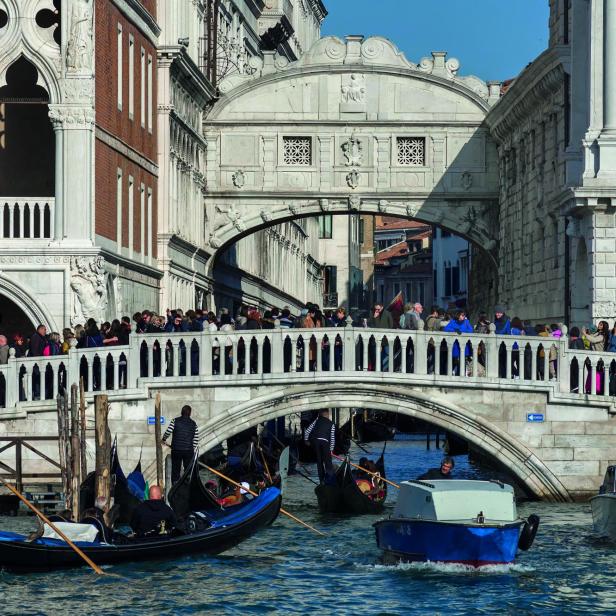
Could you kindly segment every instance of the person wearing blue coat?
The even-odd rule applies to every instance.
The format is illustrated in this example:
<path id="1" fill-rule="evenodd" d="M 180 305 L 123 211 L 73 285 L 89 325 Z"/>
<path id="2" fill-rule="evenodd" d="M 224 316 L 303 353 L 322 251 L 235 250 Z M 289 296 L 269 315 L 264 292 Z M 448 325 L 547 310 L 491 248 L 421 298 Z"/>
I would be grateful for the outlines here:
<path id="1" fill-rule="evenodd" d="M 511 322 L 509 318 L 506 314 L 504 307 L 498 304 L 495 308 L 495 318 L 494 322 L 496 335 L 511 335 Z"/>
<path id="2" fill-rule="evenodd" d="M 467 333 L 473 333 L 474 329 L 467 318 L 465 311 L 459 311 L 456 316 L 455 320 L 452 319 L 445 327 L 442 331 L 460 334 Z M 460 371 L 460 345 L 458 341 L 455 341 L 453 346 L 452 353 L 453 364 L 452 373 L 459 377 Z M 465 347 L 465 357 L 470 357 L 472 354 L 472 350 L 469 343 Z"/>

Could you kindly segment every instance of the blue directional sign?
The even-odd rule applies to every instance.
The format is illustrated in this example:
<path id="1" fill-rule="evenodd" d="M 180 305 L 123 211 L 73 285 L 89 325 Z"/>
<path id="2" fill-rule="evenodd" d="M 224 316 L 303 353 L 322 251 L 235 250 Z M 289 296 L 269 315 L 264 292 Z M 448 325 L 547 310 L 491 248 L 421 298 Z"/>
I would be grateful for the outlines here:
<path id="1" fill-rule="evenodd" d="M 155 425 L 156 421 L 156 420 L 155 416 L 148 416 L 147 421 L 148 425 Z M 160 420 L 161 425 L 165 424 L 165 417 L 161 415 Z"/>
<path id="2" fill-rule="evenodd" d="M 527 416 L 527 422 L 544 422 L 544 414 L 540 413 L 528 413 Z"/>

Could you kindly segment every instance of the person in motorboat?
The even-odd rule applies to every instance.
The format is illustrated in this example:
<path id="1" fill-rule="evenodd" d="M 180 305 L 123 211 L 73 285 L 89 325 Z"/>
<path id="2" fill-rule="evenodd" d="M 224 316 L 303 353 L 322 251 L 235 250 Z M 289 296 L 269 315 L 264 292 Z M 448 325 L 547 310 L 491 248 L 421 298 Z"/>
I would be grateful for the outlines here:
<path id="1" fill-rule="evenodd" d="M 144 537 L 156 534 L 166 534 L 176 527 L 176 516 L 170 506 L 166 504 L 162 498 L 162 492 L 160 486 L 154 485 L 149 488 L 149 499 L 142 502 L 135 508 L 130 525 L 136 535 L 140 537 Z"/>
<path id="2" fill-rule="evenodd" d="M 455 466 L 455 462 L 452 457 L 446 456 L 442 460 L 439 468 L 430 469 L 418 478 L 420 480 L 427 480 L 450 479 L 452 478 L 452 472 Z"/>

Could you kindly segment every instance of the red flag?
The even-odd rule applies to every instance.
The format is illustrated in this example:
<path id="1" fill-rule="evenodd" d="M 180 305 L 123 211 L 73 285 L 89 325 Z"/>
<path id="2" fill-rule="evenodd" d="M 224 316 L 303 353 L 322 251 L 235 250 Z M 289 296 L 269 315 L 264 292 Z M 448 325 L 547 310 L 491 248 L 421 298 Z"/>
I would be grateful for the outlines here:
<path id="1" fill-rule="evenodd" d="M 404 299 L 401 290 L 394 298 L 390 303 L 386 309 L 393 314 L 402 314 L 404 307 Z"/>

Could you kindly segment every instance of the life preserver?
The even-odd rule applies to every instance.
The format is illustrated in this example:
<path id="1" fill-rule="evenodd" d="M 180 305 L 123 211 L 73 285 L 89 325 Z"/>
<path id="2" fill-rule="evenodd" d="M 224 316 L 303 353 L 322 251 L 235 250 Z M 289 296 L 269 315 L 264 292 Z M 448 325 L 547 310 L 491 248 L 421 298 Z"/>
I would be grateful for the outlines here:
<path id="1" fill-rule="evenodd" d="M 539 526 L 540 520 L 539 516 L 532 514 L 527 519 L 521 531 L 518 547 L 522 550 L 526 551 L 532 546 Z"/>
<path id="2" fill-rule="evenodd" d="M 361 478 L 355 480 L 356 484 L 361 491 L 365 494 L 371 491 L 373 487 L 371 483 L 368 479 Z"/>

